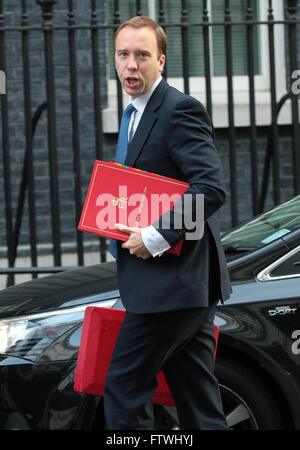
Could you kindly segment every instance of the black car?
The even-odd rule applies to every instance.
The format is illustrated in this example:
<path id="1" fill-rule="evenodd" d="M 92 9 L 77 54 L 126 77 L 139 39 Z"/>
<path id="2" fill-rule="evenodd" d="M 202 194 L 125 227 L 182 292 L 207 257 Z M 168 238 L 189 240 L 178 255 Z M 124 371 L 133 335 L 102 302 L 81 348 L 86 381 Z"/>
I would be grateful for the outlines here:
<path id="1" fill-rule="evenodd" d="M 243 225 L 236 228 L 222 238 L 233 285 L 232 297 L 223 305 L 218 305 L 216 321 L 220 329 L 215 371 L 220 383 L 224 408 L 230 429 L 300 429 L 300 195 Z M 0 291 L 0 429 L 103 429 L 102 398 L 74 392 L 74 380 L 84 312 L 88 305 L 116 308 L 124 308 L 119 296 L 115 261 L 89 267 L 72 270 L 30 281 Z M 162 405 L 155 405 L 156 428 L 161 429 L 174 429 L 178 428 L 176 409 Z"/>

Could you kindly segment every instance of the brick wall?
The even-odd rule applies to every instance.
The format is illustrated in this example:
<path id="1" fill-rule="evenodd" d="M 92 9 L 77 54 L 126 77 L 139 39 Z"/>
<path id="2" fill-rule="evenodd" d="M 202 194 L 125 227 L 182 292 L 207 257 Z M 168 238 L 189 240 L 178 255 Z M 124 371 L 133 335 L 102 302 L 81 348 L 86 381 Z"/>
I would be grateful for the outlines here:
<path id="1" fill-rule="evenodd" d="M 54 51 L 57 147 L 60 199 L 60 211 L 62 238 L 68 240 L 75 238 L 74 225 L 75 210 L 74 205 L 74 191 L 70 81 L 68 47 L 68 36 L 66 30 L 54 32 Z M 12 204 L 14 217 L 15 215 L 25 151 L 25 120 L 23 94 L 22 43 L 19 32 L 6 32 L 6 64 L 7 98 L 9 113 L 9 132 Z M 79 113 L 79 128 L 83 183 L 84 194 L 95 155 L 94 101 L 93 94 L 91 40 L 89 30 L 78 30 L 76 34 L 76 47 Z M 36 195 L 37 229 L 39 242 L 48 242 L 51 238 L 50 193 L 47 124 L 46 110 L 44 111 L 36 129 L 33 148 Z M 30 35 L 30 43 L 31 110 L 33 115 L 37 108 L 46 101 L 46 85 L 44 40 L 42 31 L 32 31 Z M 20 0 L 4 1 L 5 26 L 16 26 L 20 24 Z M 99 30 L 99 65 L 101 72 L 102 107 L 106 107 L 105 57 L 104 34 Z M 1 155 L 0 164 L 0 245 L 5 245 L 5 209 L 3 182 L 3 159 Z M 85 2 L 74 2 L 74 11 L 77 23 L 89 24 L 91 19 L 90 13 Z M 67 24 L 67 0 L 61 0 L 54 8 L 54 24 L 59 25 Z M 29 25 L 42 25 L 41 8 L 33 0 L 28 3 L 28 17 Z M 28 241 L 28 218 L 25 210 L 20 243 L 25 245 Z M 97 0 L 98 21 L 103 22 L 104 13 L 102 0 Z M 0 125 L 0 144 L 2 149 L 2 129 Z"/>

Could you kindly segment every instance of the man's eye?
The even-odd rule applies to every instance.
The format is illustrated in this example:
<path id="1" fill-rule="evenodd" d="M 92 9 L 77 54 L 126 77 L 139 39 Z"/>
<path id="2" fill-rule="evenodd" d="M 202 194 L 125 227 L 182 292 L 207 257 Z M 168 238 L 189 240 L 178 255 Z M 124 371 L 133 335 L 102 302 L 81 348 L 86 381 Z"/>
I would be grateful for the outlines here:
<path id="1" fill-rule="evenodd" d="M 119 56 L 122 57 L 126 57 L 127 55 L 127 53 L 125 52 L 119 52 Z"/>
<path id="2" fill-rule="evenodd" d="M 147 57 L 147 53 L 141 52 L 140 55 L 141 58 L 146 58 Z"/>

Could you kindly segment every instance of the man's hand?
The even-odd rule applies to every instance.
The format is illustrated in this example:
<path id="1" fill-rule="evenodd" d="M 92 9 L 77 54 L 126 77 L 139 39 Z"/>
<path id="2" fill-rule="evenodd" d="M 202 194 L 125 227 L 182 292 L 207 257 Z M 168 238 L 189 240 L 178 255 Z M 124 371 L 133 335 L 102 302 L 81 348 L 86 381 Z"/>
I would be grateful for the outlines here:
<path id="1" fill-rule="evenodd" d="M 142 229 L 141 228 L 133 227 L 129 227 L 125 225 L 119 224 L 115 224 L 115 227 L 121 231 L 127 232 L 131 234 L 130 235 L 127 241 L 122 244 L 122 248 L 128 249 L 130 252 L 130 254 L 134 254 L 138 257 L 142 258 L 143 259 L 147 259 L 151 257 L 152 256 L 150 252 L 148 251 L 143 242 L 141 234 Z"/>

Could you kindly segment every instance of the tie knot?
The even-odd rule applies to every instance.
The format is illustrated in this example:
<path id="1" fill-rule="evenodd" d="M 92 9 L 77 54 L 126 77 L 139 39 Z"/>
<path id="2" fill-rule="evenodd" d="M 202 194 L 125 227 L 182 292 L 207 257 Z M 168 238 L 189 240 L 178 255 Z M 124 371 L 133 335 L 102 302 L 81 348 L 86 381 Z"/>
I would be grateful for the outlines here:
<path id="1" fill-rule="evenodd" d="M 131 102 L 126 108 L 123 114 L 123 116 L 128 117 L 130 117 L 133 112 L 137 110 L 136 109 L 132 104 Z"/>

